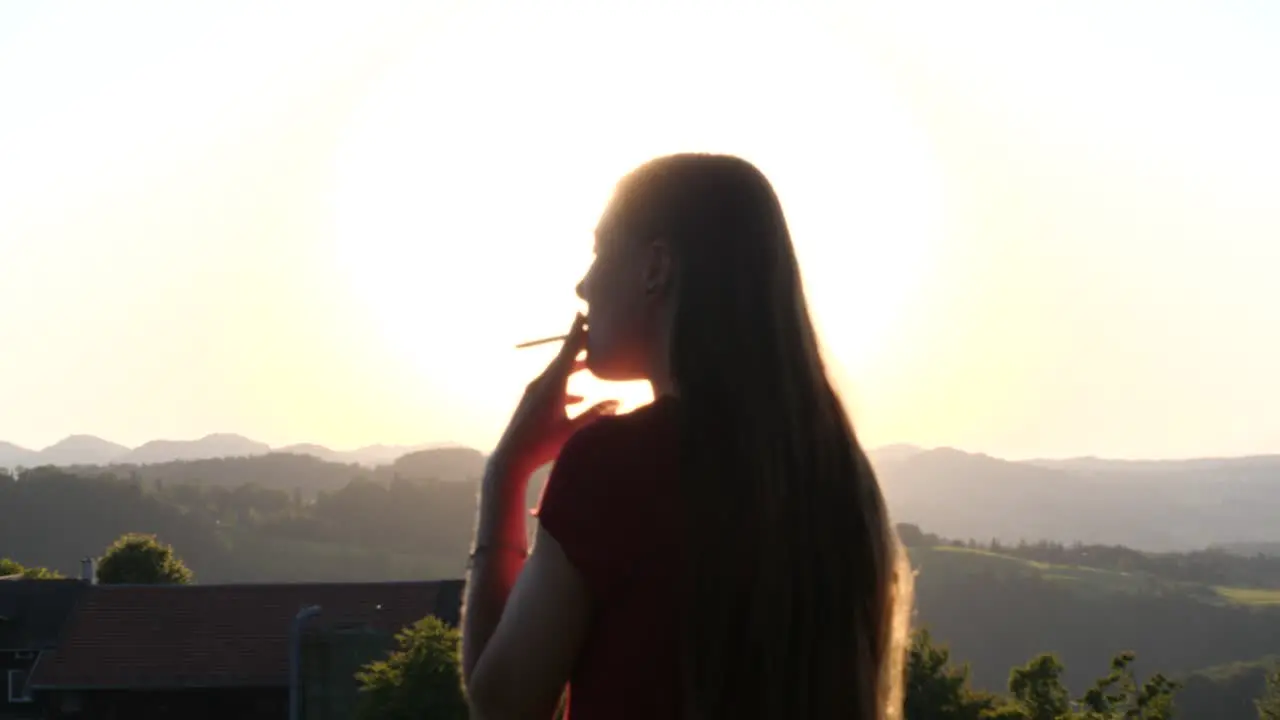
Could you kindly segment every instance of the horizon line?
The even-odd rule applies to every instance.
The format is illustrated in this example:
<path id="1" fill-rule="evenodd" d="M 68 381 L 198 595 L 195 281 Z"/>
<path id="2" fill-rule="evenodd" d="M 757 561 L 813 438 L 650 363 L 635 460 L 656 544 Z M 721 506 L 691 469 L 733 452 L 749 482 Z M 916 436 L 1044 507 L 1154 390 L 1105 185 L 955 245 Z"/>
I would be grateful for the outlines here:
<path id="1" fill-rule="evenodd" d="M 338 454 L 352 454 L 379 449 L 404 449 L 409 453 L 429 450 L 462 448 L 477 452 L 486 457 L 492 452 L 453 440 L 406 443 L 374 442 L 346 449 L 335 448 L 318 442 L 296 442 L 276 446 L 235 432 L 212 432 L 196 438 L 188 439 L 155 438 L 136 446 L 124 445 L 90 433 L 73 433 L 52 444 L 38 450 L 1 439 L 0 444 L 38 455 L 46 452 L 71 439 L 84 438 L 123 448 L 122 455 L 136 451 L 154 443 L 194 444 L 214 438 L 232 438 L 267 447 L 266 452 L 169 460 L 160 462 L 189 461 L 256 456 L 279 453 L 286 454 L 292 448 L 315 448 Z M 865 448 L 871 454 L 901 449 L 917 453 L 941 451 L 950 451 L 975 456 L 983 456 L 1008 462 L 1029 464 L 1081 462 L 1136 463 L 1189 462 L 1211 460 L 1242 460 L 1280 457 L 1280 451 L 1262 451 L 1237 454 L 1169 456 L 1163 457 L 1129 457 L 1094 455 L 1032 456 L 1017 457 L 994 454 L 978 450 L 970 450 L 948 445 L 926 446 L 910 442 L 891 442 Z M 114 459 L 101 464 L 115 464 Z"/>

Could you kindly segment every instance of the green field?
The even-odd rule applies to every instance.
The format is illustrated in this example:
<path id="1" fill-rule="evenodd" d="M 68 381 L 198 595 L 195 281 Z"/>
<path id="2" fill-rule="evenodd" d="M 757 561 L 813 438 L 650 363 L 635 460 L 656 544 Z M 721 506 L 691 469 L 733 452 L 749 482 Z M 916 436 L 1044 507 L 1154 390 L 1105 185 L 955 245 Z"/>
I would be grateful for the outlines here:
<path id="1" fill-rule="evenodd" d="M 1208 603 L 1256 606 L 1280 606 L 1280 590 L 1270 589 L 1212 586 L 1173 582 L 1142 573 L 1132 573 L 1070 565 L 1058 565 L 1033 561 L 982 549 L 950 546 L 910 547 L 909 552 L 913 566 L 918 572 L 918 582 L 936 583 L 953 581 L 960 577 L 987 573 L 998 576 L 1019 575 L 1033 575 L 1050 582 L 1061 584 L 1083 595 L 1145 594 L 1150 593 L 1177 593 L 1190 595 Z"/>
<path id="2" fill-rule="evenodd" d="M 1235 604 L 1261 606 L 1280 606 L 1280 590 L 1275 589 L 1226 587 L 1218 586 L 1213 588 L 1217 594 Z"/>

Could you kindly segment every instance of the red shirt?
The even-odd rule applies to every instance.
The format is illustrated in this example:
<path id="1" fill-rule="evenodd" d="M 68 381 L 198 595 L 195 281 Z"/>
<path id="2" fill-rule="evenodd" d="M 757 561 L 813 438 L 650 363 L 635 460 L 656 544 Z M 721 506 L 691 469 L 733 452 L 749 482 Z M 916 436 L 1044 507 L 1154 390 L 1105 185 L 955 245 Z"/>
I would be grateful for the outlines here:
<path id="1" fill-rule="evenodd" d="M 542 527 L 556 540 L 588 584 L 595 610 L 586 643 L 570 681 L 569 718 L 580 720 L 644 718 L 650 720 L 678 717 L 679 702 L 677 584 L 680 573 L 677 520 L 679 452 L 677 400 L 662 398 L 625 416 L 605 417 L 577 432 L 562 448 L 543 493 L 537 515 Z"/>

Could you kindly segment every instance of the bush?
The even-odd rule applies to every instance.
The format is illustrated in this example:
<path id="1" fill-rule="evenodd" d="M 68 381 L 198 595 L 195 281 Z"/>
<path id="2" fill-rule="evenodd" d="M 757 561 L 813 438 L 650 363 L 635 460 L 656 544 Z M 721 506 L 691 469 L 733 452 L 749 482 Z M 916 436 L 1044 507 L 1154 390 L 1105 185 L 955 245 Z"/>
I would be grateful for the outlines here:
<path id="1" fill-rule="evenodd" d="M 460 634 L 434 617 L 426 617 L 396 635 L 397 648 L 390 653 L 387 659 L 371 663 L 356 674 L 361 693 L 356 715 L 359 720 L 464 720 L 468 717 L 467 704 L 461 683 L 460 668 Z"/>

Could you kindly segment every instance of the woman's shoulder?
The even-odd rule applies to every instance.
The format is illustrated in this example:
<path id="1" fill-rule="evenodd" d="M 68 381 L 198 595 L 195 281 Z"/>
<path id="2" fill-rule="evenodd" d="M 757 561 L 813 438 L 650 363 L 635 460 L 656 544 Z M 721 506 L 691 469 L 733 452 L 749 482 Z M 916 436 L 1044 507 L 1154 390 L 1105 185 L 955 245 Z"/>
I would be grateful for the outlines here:
<path id="1" fill-rule="evenodd" d="M 597 598 L 609 598 L 623 583 L 637 559 L 653 552 L 652 528 L 662 525 L 669 508 L 678 461 L 674 443 L 676 422 L 661 402 L 621 415 L 602 417 L 578 430 L 562 449 L 551 470 L 535 515 L 543 529 L 555 539 L 572 563 L 581 572 Z"/>
<path id="2" fill-rule="evenodd" d="M 627 458 L 632 452 L 661 453 L 672 448 L 678 432 L 678 419 L 674 398 L 662 398 L 627 413 L 602 417 L 579 429 L 564 446 L 559 458 L 585 456 L 602 462 Z"/>

